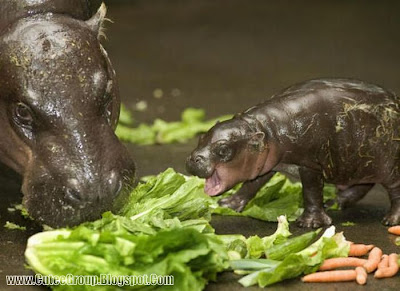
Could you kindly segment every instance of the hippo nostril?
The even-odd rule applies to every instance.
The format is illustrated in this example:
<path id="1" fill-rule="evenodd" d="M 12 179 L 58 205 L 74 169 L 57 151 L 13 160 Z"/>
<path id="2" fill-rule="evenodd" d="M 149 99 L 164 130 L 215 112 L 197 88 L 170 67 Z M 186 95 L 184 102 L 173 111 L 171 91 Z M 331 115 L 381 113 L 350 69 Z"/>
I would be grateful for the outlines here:
<path id="1" fill-rule="evenodd" d="M 196 164 L 198 164 L 204 161 L 204 157 L 200 155 L 196 156 L 194 160 Z"/>
<path id="2" fill-rule="evenodd" d="M 81 202 L 82 200 L 82 198 L 79 191 L 69 188 L 68 187 L 65 191 L 65 195 L 66 199 L 67 199 L 72 202 L 77 203 Z"/>
<path id="3" fill-rule="evenodd" d="M 122 184 L 123 184 L 117 171 L 113 170 L 110 175 L 107 181 L 109 189 L 112 195 L 115 197 L 120 193 L 122 188 Z"/>

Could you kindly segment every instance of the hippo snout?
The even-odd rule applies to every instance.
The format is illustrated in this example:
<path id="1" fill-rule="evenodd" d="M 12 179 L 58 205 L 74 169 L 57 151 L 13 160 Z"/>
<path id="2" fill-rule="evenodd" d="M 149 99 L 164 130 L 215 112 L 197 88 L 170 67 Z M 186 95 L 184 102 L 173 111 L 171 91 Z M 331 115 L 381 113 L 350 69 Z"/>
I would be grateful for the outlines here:
<path id="1" fill-rule="evenodd" d="M 116 198 L 121 192 L 123 183 L 121 175 L 117 170 L 112 170 L 105 179 L 105 183 L 104 187 L 105 191 L 101 191 L 99 188 L 97 195 L 87 195 L 88 189 L 91 185 L 80 185 L 78 179 L 74 178 L 68 180 L 65 187 L 65 196 L 66 202 L 69 202 L 71 204 L 77 204 L 81 205 L 87 203 L 98 203 L 100 204 L 102 200 L 107 199 L 108 194 L 112 198 Z"/>
<path id="2" fill-rule="evenodd" d="M 210 162 L 204 154 L 200 153 L 199 153 L 195 151 L 187 158 L 186 163 L 186 168 L 187 172 L 193 175 L 197 176 L 201 178 L 207 178 L 212 175 L 213 169 L 213 168 Z"/>
<path id="3" fill-rule="evenodd" d="M 118 205 L 122 205 L 133 185 L 135 173 L 135 165 L 126 148 L 118 140 L 110 127 L 103 132 L 96 134 L 82 144 L 80 138 L 75 140 L 67 139 L 63 140 L 53 135 L 38 141 L 41 146 L 33 148 L 33 156 L 26 171 L 23 184 L 24 202 L 29 214 L 37 221 L 55 227 L 76 225 L 84 221 L 99 219 L 102 213 L 109 210 L 117 210 Z"/>

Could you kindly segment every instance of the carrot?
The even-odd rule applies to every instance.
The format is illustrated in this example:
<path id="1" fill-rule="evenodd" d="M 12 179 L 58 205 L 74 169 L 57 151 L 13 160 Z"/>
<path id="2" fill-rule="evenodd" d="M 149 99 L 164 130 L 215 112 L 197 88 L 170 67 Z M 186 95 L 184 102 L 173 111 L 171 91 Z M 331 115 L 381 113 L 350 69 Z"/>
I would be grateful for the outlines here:
<path id="1" fill-rule="evenodd" d="M 354 244 L 350 245 L 350 250 L 348 255 L 351 256 L 363 256 L 369 252 L 374 246 L 374 245 L 355 244 Z"/>
<path id="2" fill-rule="evenodd" d="M 366 270 L 369 273 L 375 270 L 377 267 L 381 259 L 382 255 L 382 251 L 380 248 L 376 247 L 374 247 L 371 251 L 369 255 L 368 260 L 363 266 Z"/>
<path id="3" fill-rule="evenodd" d="M 396 235 L 400 235 L 400 225 L 396 225 L 398 226 L 393 226 L 388 229 L 388 232 Z"/>
<path id="4" fill-rule="evenodd" d="M 376 271 L 374 275 L 375 278 L 383 278 L 392 277 L 397 274 L 397 273 L 399 270 L 399 266 L 397 262 L 398 256 L 397 254 L 393 253 L 389 255 L 389 266 L 387 267 L 381 268 Z"/>
<path id="5" fill-rule="evenodd" d="M 318 272 L 304 276 L 302 279 L 303 282 L 335 282 L 348 281 L 352 281 L 356 279 L 357 274 L 355 270 L 335 270 L 337 271 L 332 271 Z"/>
<path id="6" fill-rule="evenodd" d="M 381 259 L 380 263 L 378 265 L 378 269 L 385 268 L 389 266 L 389 256 L 385 254 L 384 254 Z"/>
<path id="7" fill-rule="evenodd" d="M 353 267 L 362 266 L 367 263 L 367 260 L 358 258 L 348 257 L 343 257 L 339 258 L 336 258 L 326 259 L 320 267 L 319 270 L 322 271 L 330 270 L 342 267 Z"/>
<path id="8" fill-rule="evenodd" d="M 359 285 L 363 285 L 366 284 L 368 274 L 367 276 L 367 274 L 366 270 L 362 267 L 356 267 L 355 272 L 356 270 L 356 281 Z"/>

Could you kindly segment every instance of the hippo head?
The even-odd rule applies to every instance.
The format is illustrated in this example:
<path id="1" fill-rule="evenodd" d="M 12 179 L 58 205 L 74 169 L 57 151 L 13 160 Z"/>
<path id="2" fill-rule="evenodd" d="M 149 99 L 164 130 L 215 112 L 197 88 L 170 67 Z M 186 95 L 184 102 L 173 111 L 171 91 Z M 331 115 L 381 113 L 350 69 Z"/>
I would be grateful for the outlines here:
<path id="1" fill-rule="evenodd" d="M 268 151 L 264 133 L 253 128 L 250 124 L 240 117 L 236 117 L 230 120 L 218 123 L 205 134 L 200 137 L 197 148 L 191 153 L 186 162 L 186 166 L 189 173 L 206 179 L 205 187 L 205 191 L 208 195 L 213 196 L 218 195 L 228 190 L 238 183 L 241 182 L 254 179 L 258 176 L 264 167 Z"/>
<path id="2" fill-rule="evenodd" d="M 101 213 L 112 208 L 116 201 L 121 201 L 134 179 L 135 169 L 134 164 L 128 152 L 115 136 L 114 131 L 118 120 L 120 104 L 115 74 L 105 51 L 99 42 L 98 38 L 106 8 L 103 6 L 89 21 L 83 21 L 59 14 L 42 14 L 22 19 L 11 25 L 0 37 L 0 161 L 11 167 L 23 176 L 22 191 L 24 195 L 23 203 L 32 217 L 40 222 L 54 227 L 61 226 L 70 226 L 100 217 Z"/>

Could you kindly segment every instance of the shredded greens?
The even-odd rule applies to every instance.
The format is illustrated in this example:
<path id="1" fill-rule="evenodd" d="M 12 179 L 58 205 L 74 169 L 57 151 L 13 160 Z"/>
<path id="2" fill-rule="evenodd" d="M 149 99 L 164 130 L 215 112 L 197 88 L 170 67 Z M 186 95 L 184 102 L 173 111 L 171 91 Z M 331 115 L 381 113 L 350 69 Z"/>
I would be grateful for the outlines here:
<path id="1" fill-rule="evenodd" d="M 120 122 L 116 130 L 116 135 L 123 141 L 141 145 L 163 144 L 176 143 L 174 142 L 182 143 L 192 138 L 199 133 L 208 131 L 211 127 L 215 125 L 217 121 L 223 121 L 231 118 L 233 115 L 227 115 L 209 120 L 205 120 L 205 111 L 201 109 L 189 108 L 185 109 L 182 113 L 180 121 L 171 122 L 167 122 L 161 119 L 156 119 L 151 125 L 145 124 L 141 124 L 136 127 L 131 127 L 133 122 L 132 117 L 127 110 L 123 106 L 120 116 Z"/>
<path id="2" fill-rule="evenodd" d="M 12 230 L 21 230 L 25 231 L 26 229 L 26 227 L 25 226 L 21 226 L 16 224 L 12 222 L 6 221 L 5 225 L 3 226 L 6 228 Z"/>
<path id="3" fill-rule="evenodd" d="M 346 221 L 346 222 L 341 223 L 341 225 L 347 227 L 351 226 L 355 226 L 357 224 L 355 223 L 350 221 Z"/>
<path id="4" fill-rule="evenodd" d="M 12 212 L 19 211 L 20 213 L 24 218 L 33 220 L 30 216 L 25 207 L 21 204 L 17 204 L 12 207 L 7 208 L 8 212 Z"/>

